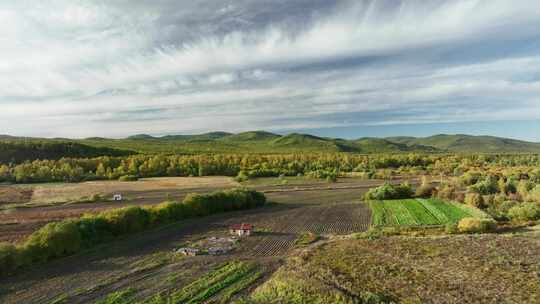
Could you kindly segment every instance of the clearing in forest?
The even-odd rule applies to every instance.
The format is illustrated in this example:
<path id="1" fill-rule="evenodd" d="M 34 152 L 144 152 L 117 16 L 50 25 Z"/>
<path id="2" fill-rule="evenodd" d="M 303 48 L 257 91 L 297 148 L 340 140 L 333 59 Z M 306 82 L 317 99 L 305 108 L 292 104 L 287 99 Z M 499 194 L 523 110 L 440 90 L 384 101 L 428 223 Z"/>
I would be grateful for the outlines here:
<path id="1" fill-rule="evenodd" d="M 451 202 L 447 202 L 437 199 L 405 199 L 401 200 L 371 201 L 369 204 L 372 210 L 373 216 L 373 226 L 377 227 L 384 226 L 415 226 L 444 225 L 450 223 L 455 223 L 466 217 L 487 217 L 487 215 L 478 209 L 463 204 Z"/>

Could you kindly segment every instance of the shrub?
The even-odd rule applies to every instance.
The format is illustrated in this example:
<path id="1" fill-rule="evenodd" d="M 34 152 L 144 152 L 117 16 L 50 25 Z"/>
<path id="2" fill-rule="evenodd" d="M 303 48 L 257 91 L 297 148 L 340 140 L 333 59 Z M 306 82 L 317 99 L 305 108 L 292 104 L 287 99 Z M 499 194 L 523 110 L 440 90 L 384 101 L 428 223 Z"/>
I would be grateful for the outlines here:
<path id="1" fill-rule="evenodd" d="M 430 185 L 421 185 L 416 189 L 415 194 L 416 197 L 427 198 L 431 197 L 433 195 L 434 187 Z"/>
<path id="2" fill-rule="evenodd" d="M 540 205 L 535 203 L 524 203 L 514 206 L 508 210 L 508 215 L 512 220 L 523 221 L 531 221 L 540 219 Z"/>
<path id="3" fill-rule="evenodd" d="M 249 180 L 249 176 L 244 172 L 246 171 L 240 171 L 236 177 L 235 176 L 235 181 L 239 182 L 243 182 Z"/>
<path id="4" fill-rule="evenodd" d="M 465 197 L 465 203 L 470 206 L 478 208 L 483 208 L 484 206 L 484 201 L 482 195 L 481 195 L 477 193 L 467 193 Z"/>
<path id="5" fill-rule="evenodd" d="M 442 184 L 437 191 L 437 198 L 441 199 L 442 200 L 454 200 L 456 196 L 456 188 L 454 185 L 448 184 Z"/>
<path id="6" fill-rule="evenodd" d="M 154 206 L 149 208 L 150 216 L 149 220 L 151 225 L 161 224 L 166 223 L 172 222 L 187 218 L 189 215 L 188 211 L 185 205 L 181 203 L 177 202 L 166 201 Z"/>
<path id="7" fill-rule="evenodd" d="M 532 182 L 526 180 L 522 180 L 518 183 L 517 188 L 517 194 L 519 194 L 521 198 L 526 199 L 528 196 L 530 191 L 534 188 L 535 188 L 535 184 Z"/>
<path id="8" fill-rule="evenodd" d="M 457 226 L 458 230 L 463 233 L 482 233 L 491 231 L 495 230 L 496 226 L 496 222 L 492 219 L 480 218 L 464 218 L 459 221 Z"/>
<path id="9" fill-rule="evenodd" d="M 112 231 L 111 223 L 106 220 L 105 218 L 98 215 L 85 215 L 76 222 L 79 231 L 81 235 L 82 247 L 89 247 L 95 244 L 101 243 L 109 240 L 114 237 Z"/>
<path id="10" fill-rule="evenodd" d="M 108 223 L 112 233 L 115 236 L 132 233 L 141 231 L 147 227 L 149 223 L 149 211 L 138 206 L 131 206 L 129 207 L 122 208 L 106 211 L 98 215 L 98 217 L 102 218 Z"/>
<path id="11" fill-rule="evenodd" d="M 4 275 L 9 273 L 16 269 L 19 263 L 18 256 L 18 252 L 17 248 L 13 245 L 9 243 L 0 243 L 0 275 Z"/>
<path id="12" fill-rule="evenodd" d="M 468 187 L 469 191 L 478 193 L 484 195 L 494 194 L 498 192 L 499 192 L 499 188 L 498 183 L 495 177 L 490 176 L 483 180 L 473 185 Z"/>
<path id="13" fill-rule="evenodd" d="M 190 214 L 197 216 L 202 216 L 214 213 L 228 211 L 253 208 L 263 206 L 266 201 L 266 197 L 261 193 L 253 190 L 243 189 L 232 189 L 234 190 L 220 191 L 208 194 L 191 194 L 186 197 L 182 203 L 185 205 Z"/>
<path id="14" fill-rule="evenodd" d="M 463 185 L 468 186 L 476 184 L 480 179 L 482 175 L 481 173 L 477 172 L 469 172 L 471 171 L 467 172 L 461 176 L 460 180 Z"/>
<path id="15" fill-rule="evenodd" d="M 134 175 L 123 175 L 118 178 L 119 181 L 137 181 L 138 179 L 138 177 Z"/>
<path id="16" fill-rule="evenodd" d="M 370 200 L 379 200 L 398 199 L 411 198 L 413 194 L 411 187 L 408 183 L 403 183 L 398 185 L 394 185 L 389 183 L 386 183 L 378 187 L 370 189 L 365 195 L 365 199 Z"/>
<path id="17" fill-rule="evenodd" d="M 445 232 L 448 234 L 457 234 L 459 231 L 458 227 L 456 223 L 447 223 L 445 226 Z"/>
<path id="18" fill-rule="evenodd" d="M 77 225 L 74 220 L 61 221 L 63 222 L 50 223 L 30 235 L 24 244 L 23 247 L 24 258 L 26 262 L 42 262 L 52 258 L 59 257 L 74 253 L 80 250 L 81 244 L 81 235 Z"/>
<path id="19" fill-rule="evenodd" d="M 540 203 L 540 185 L 536 185 L 533 189 L 530 190 L 528 195 L 527 196 L 527 200 L 530 201 Z"/>

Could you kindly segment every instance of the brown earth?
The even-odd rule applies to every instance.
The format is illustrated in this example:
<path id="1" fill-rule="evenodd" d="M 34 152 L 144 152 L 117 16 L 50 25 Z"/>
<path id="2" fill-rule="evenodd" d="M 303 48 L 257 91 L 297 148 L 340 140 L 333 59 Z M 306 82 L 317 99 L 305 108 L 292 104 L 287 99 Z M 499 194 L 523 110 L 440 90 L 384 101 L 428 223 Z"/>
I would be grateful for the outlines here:
<path id="1" fill-rule="evenodd" d="M 240 185 L 231 178 L 227 177 L 197 177 L 191 178 L 176 177 L 172 178 L 161 178 L 145 179 L 135 182 L 103 181 L 74 184 L 48 184 L 26 187 L 33 187 L 32 205 L 22 205 L 18 207 L 0 209 L 0 241 L 19 241 L 49 222 L 78 217 L 86 213 L 96 213 L 104 210 L 135 205 L 154 205 L 166 200 L 182 200 L 188 193 L 202 193 L 231 188 Z M 307 180 L 293 185 L 268 185 L 263 183 L 250 187 L 266 193 L 268 199 L 280 202 L 285 202 L 315 204 L 335 201 L 336 194 L 338 200 L 358 200 L 364 192 L 371 187 L 379 185 L 384 181 L 376 180 L 364 180 L 352 178 L 344 178 L 335 183 L 322 183 L 318 180 Z M 101 194 L 109 197 L 114 193 L 121 193 L 125 201 L 115 202 L 108 200 L 92 202 L 64 203 L 51 203 L 56 195 L 63 202 L 68 197 L 86 197 L 93 194 Z M 24 188 L 18 184 L 11 188 Z M 43 201 L 37 199 L 42 197 Z"/>
<path id="2" fill-rule="evenodd" d="M 370 211 L 359 199 L 367 189 L 360 187 L 334 190 L 323 189 L 315 190 L 273 192 L 267 194 L 268 199 L 274 203 L 262 208 L 216 215 L 186 221 L 151 231 L 123 238 L 77 255 L 60 259 L 22 271 L 12 277 L 0 280 L 0 303 L 48 303 L 59 298 L 67 299 L 66 303 L 91 303 L 113 291 L 129 287 L 137 290 L 137 298 L 143 299 L 160 291 L 166 291 L 183 285 L 225 261 L 234 260 L 255 261 L 265 269 L 266 277 L 281 265 L 282 261 L 295 247 L 294 242 L 302 232 L 310 231 L 327 235 L 338 235 L 364 231 L 369 227 Z M 230 223 L 252 223 L 260 232 L 242 240 L 234 250 L 222 256 L 210 256 L 180 257 L 171 253 L 174 248 L 212 236 L 227 236 L 227 227 Z M 181 277 L 173 282 L 167 278 Z M 54 206 L 51 210 L 67 206 Z"/>

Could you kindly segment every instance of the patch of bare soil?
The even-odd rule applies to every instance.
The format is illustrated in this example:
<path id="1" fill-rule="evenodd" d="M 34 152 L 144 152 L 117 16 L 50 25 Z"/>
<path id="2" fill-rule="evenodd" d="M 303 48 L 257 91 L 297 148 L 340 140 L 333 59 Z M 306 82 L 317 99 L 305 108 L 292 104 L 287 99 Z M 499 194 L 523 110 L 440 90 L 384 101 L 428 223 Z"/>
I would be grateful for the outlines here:
<path id="1" fill-rule="evenodd" d="M 11 204 L 26 203 L 30 201 L 33 194 L 33 190 L 31 187 L 15 185 L 0 185 L 0 205 L 5 204 Z"/>

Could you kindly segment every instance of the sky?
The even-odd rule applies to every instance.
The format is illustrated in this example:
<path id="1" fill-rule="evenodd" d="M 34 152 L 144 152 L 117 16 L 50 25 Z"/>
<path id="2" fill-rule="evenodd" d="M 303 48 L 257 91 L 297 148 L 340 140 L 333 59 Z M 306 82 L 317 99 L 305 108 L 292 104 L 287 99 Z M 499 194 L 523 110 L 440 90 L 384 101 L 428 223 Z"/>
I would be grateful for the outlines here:
<path id="1" fill-rule="evenodd" d="M 118 138 L 141 133 L 156 135 L 201 133 L 216 130 L 233 132 L 264 130 L 281 133 L 298 132 L 345 138 L 404 135 L 421 136 L 443 133 L 460 133 L 502 136 L 540 142 L 540 1 L 520 0 L 255 0 L 93 0 L 66 0 L 34 1 L 0 1 L 0 134 L 27 136 L 81 138 L 95 136 Z"/>

